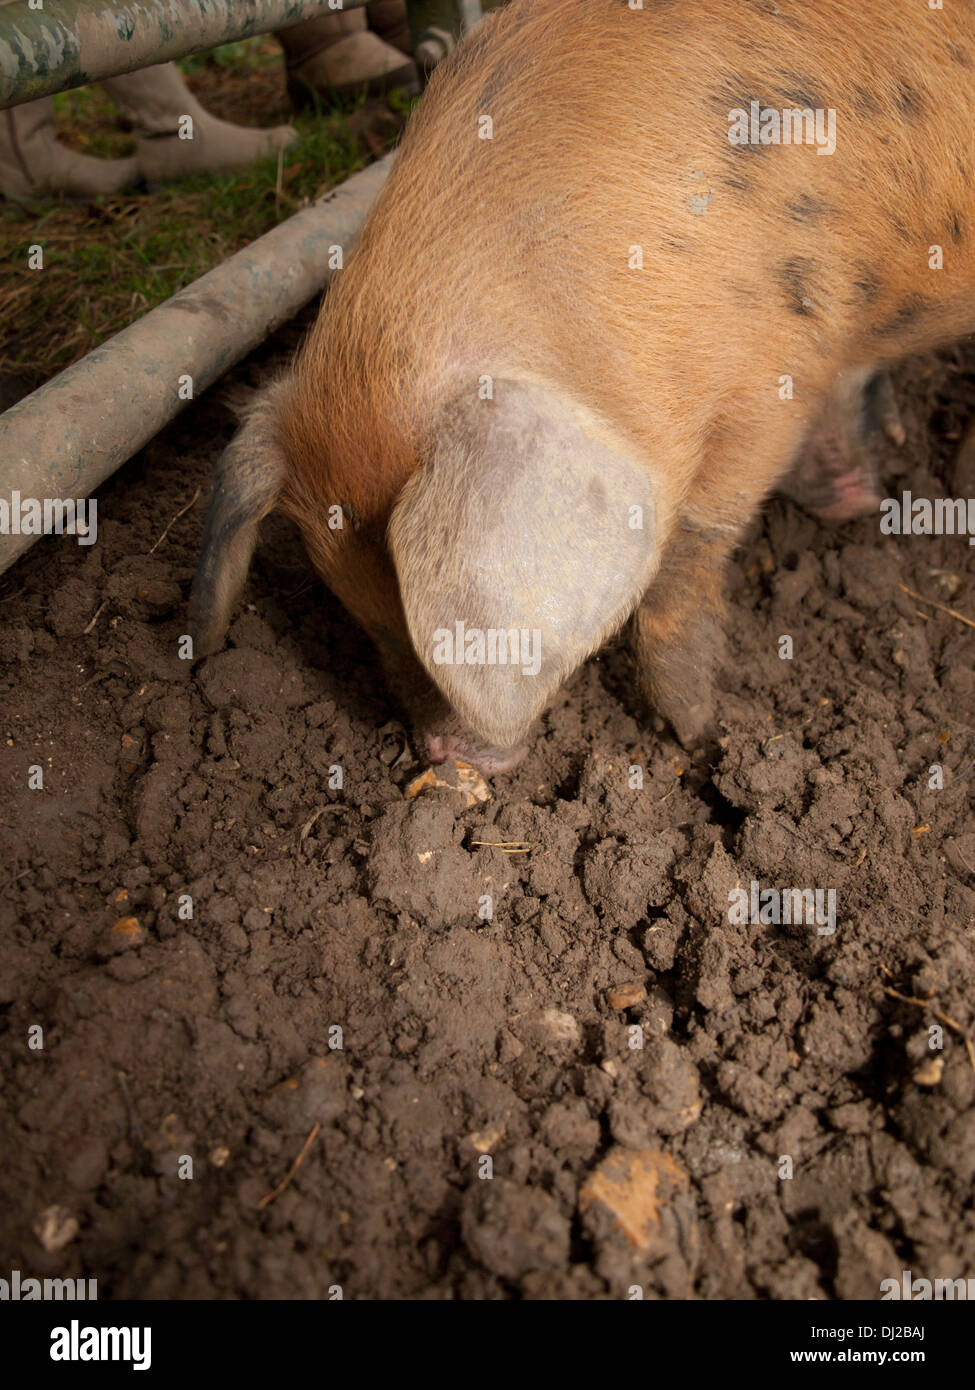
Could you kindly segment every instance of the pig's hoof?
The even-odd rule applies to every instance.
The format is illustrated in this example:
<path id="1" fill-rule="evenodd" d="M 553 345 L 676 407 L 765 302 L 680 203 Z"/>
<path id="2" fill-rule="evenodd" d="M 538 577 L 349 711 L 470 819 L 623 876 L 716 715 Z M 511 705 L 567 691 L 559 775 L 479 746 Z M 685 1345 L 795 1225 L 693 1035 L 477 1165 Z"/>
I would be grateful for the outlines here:
<path id="1" fill-rule="evenodd" d="M 708 701 L 703 701 L 677 710 L 668 710 L 664 712 L 678 740 L 686 749 L 704 741 L 712 731 L 713 723 L 713 705 Z"/>

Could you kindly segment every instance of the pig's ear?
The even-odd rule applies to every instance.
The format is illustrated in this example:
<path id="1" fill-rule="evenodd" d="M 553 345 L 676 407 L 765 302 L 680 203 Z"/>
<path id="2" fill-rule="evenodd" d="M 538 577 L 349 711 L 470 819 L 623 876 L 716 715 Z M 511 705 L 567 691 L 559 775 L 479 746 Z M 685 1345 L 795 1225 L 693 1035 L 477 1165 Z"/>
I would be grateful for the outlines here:
<path id="1" fill-rule="evenodd" d="M 286 476 L 287 466 L 276 425 L 280 394 L 286 384 L 280 381 L 256 398 L 238 432 L 222 454 L 206 518 L 202 547 L 190 599 L 190 625 L 196 657 L 209 655 L 221 645 L 235 604 L 243 586 L 257 540 L 260 520 L 273 509 Z"/>
<path id="2" fill-rule="evenodd" d="M 653 490 L 646 463 L 589 411 L 531 382 L 496 380 L 493 400 L 464 397 L 452 402 L 438 418 L 425 463 L 409 482 L 390 520 L 390 543 L 412 642 L 425 667 L 470 729 L 493 747 L 508 748 L 520 742 L 566 677 L 626 620 L 648 584 L 655 566 Z"/>

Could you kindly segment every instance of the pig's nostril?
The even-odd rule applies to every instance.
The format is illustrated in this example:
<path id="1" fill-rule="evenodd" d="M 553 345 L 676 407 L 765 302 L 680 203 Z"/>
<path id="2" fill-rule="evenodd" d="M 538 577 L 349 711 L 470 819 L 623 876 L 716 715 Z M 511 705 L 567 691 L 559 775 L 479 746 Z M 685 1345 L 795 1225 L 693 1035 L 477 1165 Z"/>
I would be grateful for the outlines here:
<path id="1" fill-rule="evenodd" d="M 424 738 L 428 760 L 433 764 L 439 764 L 451 759 L 471 764 L 487 775 L 511 771 L 521 763 L 527 753 L 527 746 L 501 750 L 481 747 L 471 737 L 454 734 L 438 735 L 427 733 Z"/>
<path id="2" fill-rule="evenodd" d="M 426 734 L 425 741 L 428 759 L 433 764 L 442 764 L 450 755 L 445 746 L 446 741 L 442 736 Z"/>
<path id="3" fill-rule="evenodd" d="M 518 748 L 503 751 L 489 750 L 481 751 L 470 759 L 486 774 L 511 772 L 520 765 L 527 754 L 527 746 Z"/>

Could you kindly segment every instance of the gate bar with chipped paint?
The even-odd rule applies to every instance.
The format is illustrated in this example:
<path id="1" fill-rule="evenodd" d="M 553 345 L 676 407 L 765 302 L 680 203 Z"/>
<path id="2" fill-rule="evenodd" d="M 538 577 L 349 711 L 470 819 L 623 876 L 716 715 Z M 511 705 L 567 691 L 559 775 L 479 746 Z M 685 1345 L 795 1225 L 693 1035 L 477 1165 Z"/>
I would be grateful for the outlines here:
<path id="1" fill-rule="evenodd" d="M 44 0 L 43 8 L 32 9 L 26 0 L 0 5 L 0 109 L 106 78 L 186 56 L 334 12 L 328 0 L 195 0 L 191 6 L 179 0 L 120 0 L 119 4 L 98 0 Z M 369 0 L 343 0 L 342 9 L 362 8 Z"/>
<path id="2" fill-rule="evenodd" d="M 0 0 L 0 109 L 113 76 L 179 58 L 329 14 L 362 8 L 369 0 L 305 0 L 169 0 L 45 0 L 41 8 L 32 8 L 27 0 Z M 479 0 L 407 0 L 414 42 L 421 45 L 426 34 L 458 34 L 482 17 Z"/>

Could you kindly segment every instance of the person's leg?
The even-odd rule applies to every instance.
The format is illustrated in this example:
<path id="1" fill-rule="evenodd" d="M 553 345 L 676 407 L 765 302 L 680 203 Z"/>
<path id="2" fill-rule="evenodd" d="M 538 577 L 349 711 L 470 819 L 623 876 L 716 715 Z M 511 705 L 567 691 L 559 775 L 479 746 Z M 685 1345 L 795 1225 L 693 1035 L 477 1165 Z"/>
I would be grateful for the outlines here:
<path id="1" fill-rule="evenodd" d="M 229 172 L 245 166 L 284 147 L 297 137 L 291 126 L 257 129 L 235 125 L 218 119 L 203 108 L 187 86 L 175 65 L 168 63 L 105 80 L 101 83 L 135 132 L 139 169 L 151 183 L 195 174 Z"/>
<path id="2" fill-rule="evenodd" d="M 116 193 L 138 181 L 140 173 L 136 158 L 118 159 L 95 158 L 72 149 L 57 140 L 53 98 L 47 97 L 0 112 L 0 191 L 6 198 L 19 202 L 56 195 L 72 198 L 87 198 Z"/>
<path id="3" fill-rule="evenodd" d="M 367 20 L 369 29 L 385 42 L 411 57 L 413 50 L 407 8 L 405 0 L 372 0 L 366 7 Z"/>
<path id="4" fill-rule="evenodd" d="M 314 103 L 317 99 L 327 104 L 357 96 L 364 90 L 370 95 L 383 95 L 394 88 L 419 91 L 417 70 L 409 55 L 409 41 L 404 0 L 382 0 L 381 4 L 370 5 L 367 9 L 380 11 L 379 20 L 395 38 L 396 46 L 371 30 L 365 8 L 313 18 L 275 34 L 285 51 L 289 96 L 296 107 Z"/>

